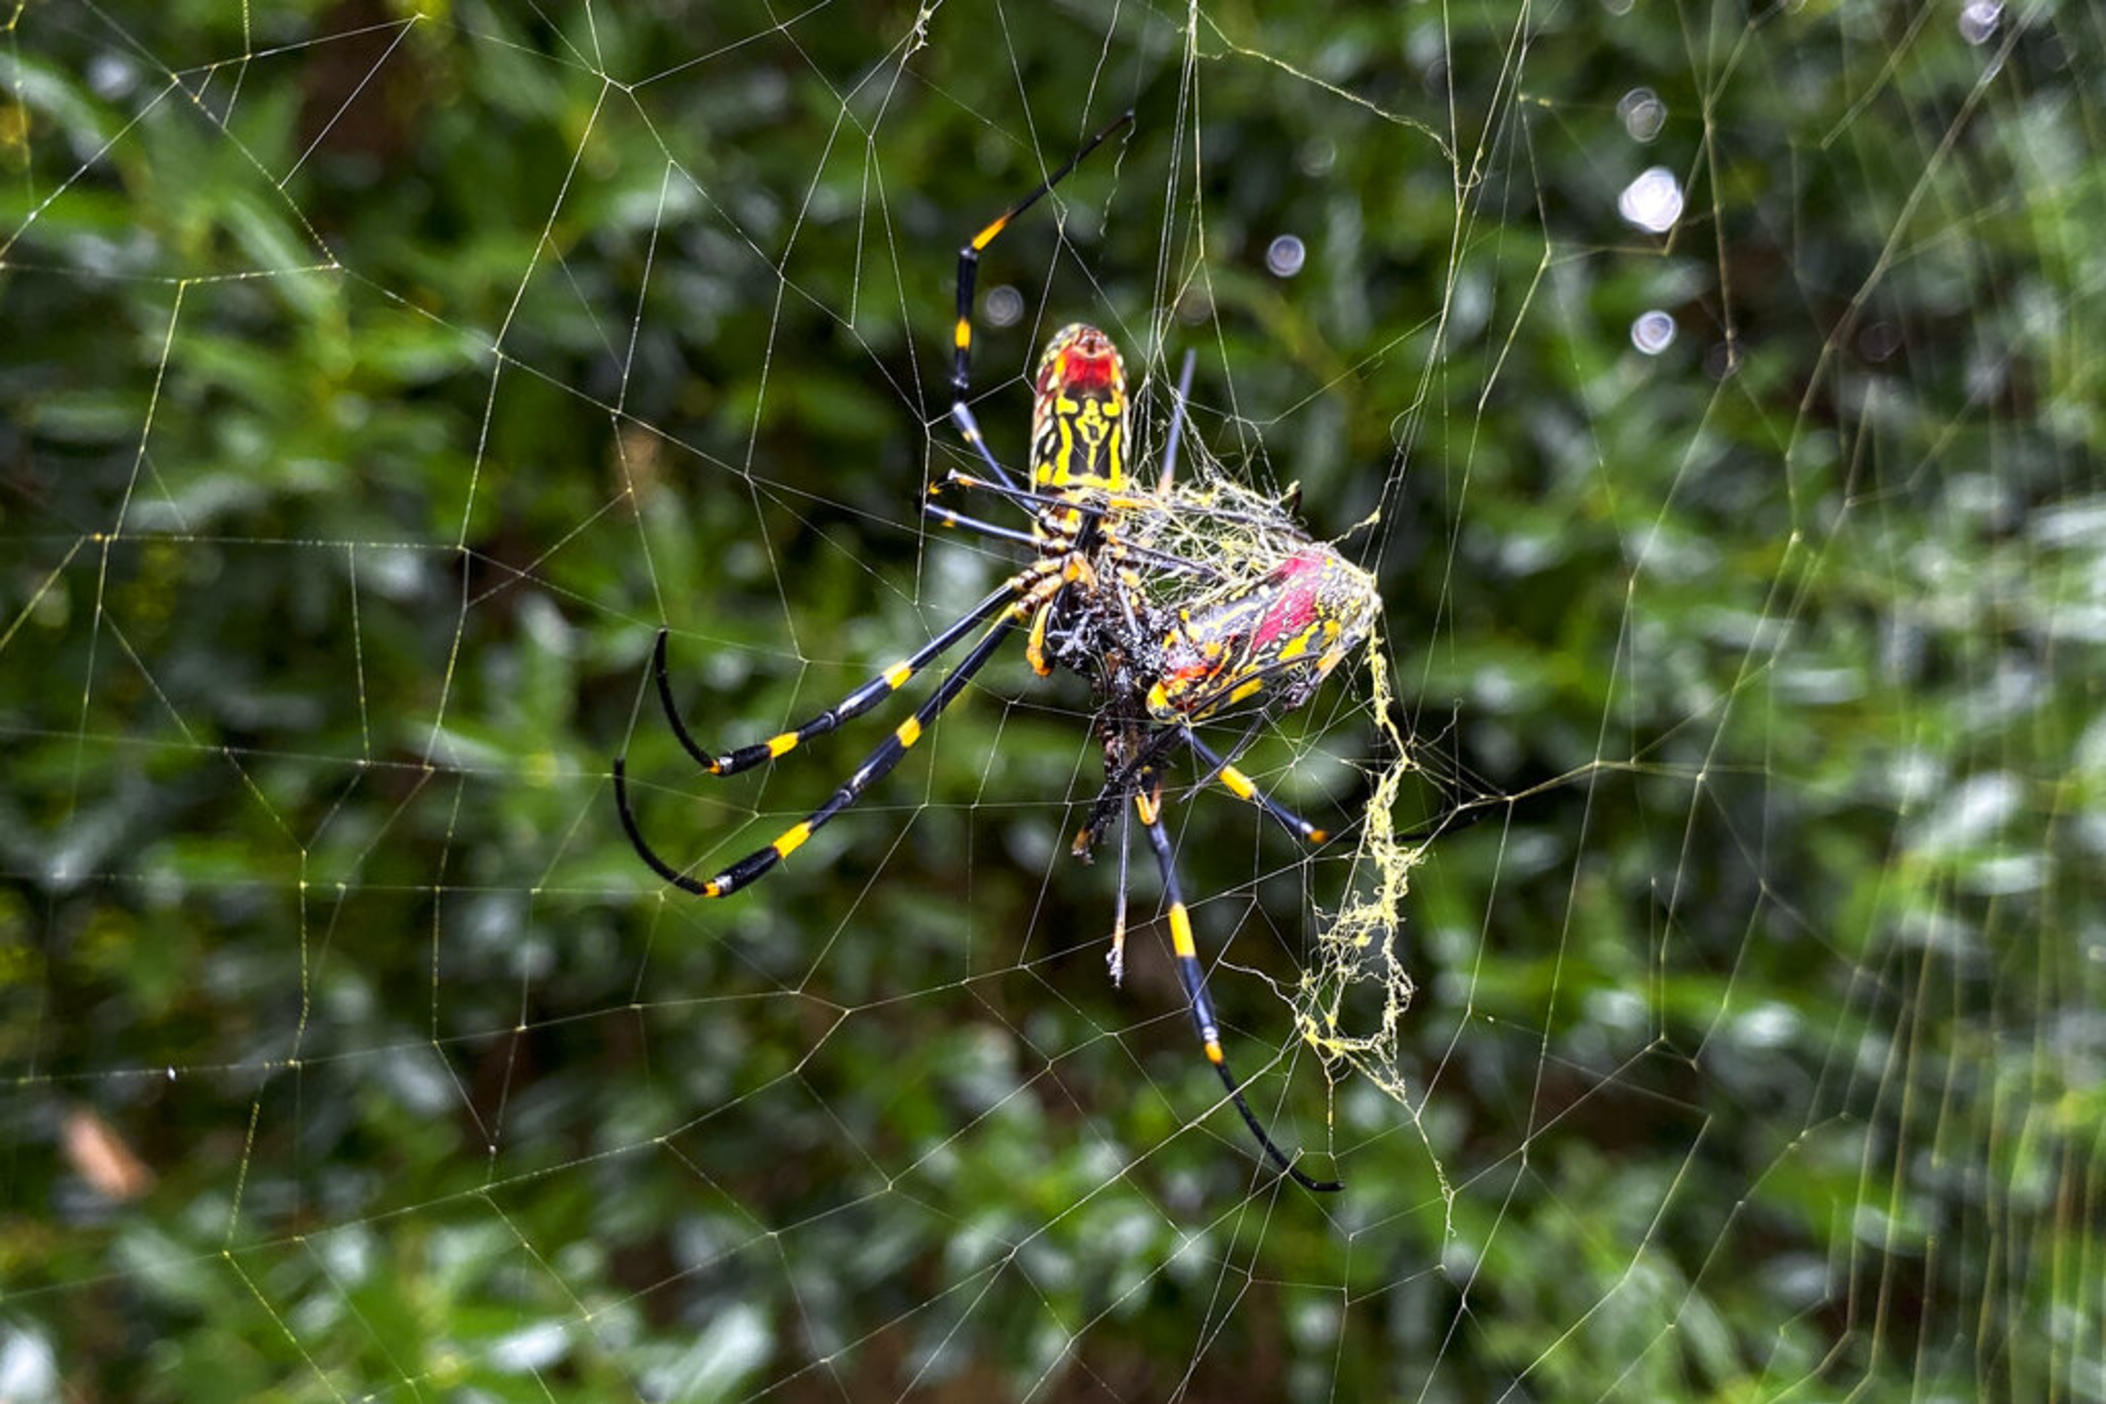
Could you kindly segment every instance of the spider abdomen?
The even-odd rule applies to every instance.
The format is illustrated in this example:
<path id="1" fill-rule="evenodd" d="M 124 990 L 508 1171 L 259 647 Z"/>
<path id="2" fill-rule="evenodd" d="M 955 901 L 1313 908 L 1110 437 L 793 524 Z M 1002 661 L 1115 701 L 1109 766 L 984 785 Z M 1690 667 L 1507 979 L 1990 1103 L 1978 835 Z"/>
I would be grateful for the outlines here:
<path id="1" fill-rule="evenodd" d="M 1087 488 L 1117 493 L 1125 489 L 1124 443 L 1128 401 L 1122 358 L 1112 340 L 1097 328 L 1078 323 L 1060 329 L 1043 352 L 1034 381 L 1032 471 L 1033 485 L 1043 491 L 1066 492 Z"/>

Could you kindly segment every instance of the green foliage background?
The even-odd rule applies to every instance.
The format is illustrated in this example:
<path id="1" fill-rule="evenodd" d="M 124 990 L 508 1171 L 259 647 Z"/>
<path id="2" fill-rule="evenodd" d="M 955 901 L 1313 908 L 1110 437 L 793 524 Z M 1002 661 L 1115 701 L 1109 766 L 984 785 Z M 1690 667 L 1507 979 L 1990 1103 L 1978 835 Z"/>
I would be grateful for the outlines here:
<path id="1" fill-rule="evenodd" d="M 2105 200 L 2098 5 L 1202 5 L 696 6 L 29 4 L 7 15 L 0 61 L 0 899 L 0 1394 L 11 1400 L 741 1398 L 2106 1399 L 2101 1287 L 2106 512 L 2100 481 Z M 1134 133 L 1087 169 L 988 258 L 1030 314 L 983 341 L 981 420 L 1014 460 L 1033 342 L 1078 315 L 1116 327 L 1139 370 L 1199 349 L 1198 432 L 1239 474 L 1301 486 L 1313 527 L 1337 535 L 1371 511 L 1406 719 L 1498 805 L 1429 849 L 1395 939 L 1420 988 L 1404 1029 L 1410 1112 L 1351 1077 L 1328 1089 L 1266 981 L 1292 982 L 1345 864 L 1302 857 L 1227 800 L 1182 810 L 1183 860 L 1237 1052 L 1280 1136 L 1350 1182 L 1335 1200 L 1278 1188 L 1218 1100 L 1150 931 L 1121 990 L 1102 977 L 1115 874 L 1061 852 L 1098 775 L 1080 695 L 1007 662 L 872 799 L 762 889 L 718 907 L 667 896 L 615 827 L 607 759 L 626 744 L 665 848 L 720 864 L 823 797 L 876 726 L 730 785 L 692 777 L 638 687 L 659 625 L 704 733 L 746 741 L 837 696 L 995 579 L 1002 554 L 936 543 L 914 513 L 953 451 L 941 424 L 954 250 L 968 230 L 1129 103 Z M 1258 770 L 1311 813 L 1350 817 L 1371 729 L 1343 697 L 1262 742 Z M 1658 163 L 1689 192 L 1670 237 L 1620 220 L 1616 193 Z M 133 1199 L 95 1189 L 91 1117 L 153 1173 Z M 1632 349 L 1632 319 L 1660 307 L 1680 329 L 1661 356 Z M 1266 245 L 1289 231 L 1309 244 L 1299 277 L 1269 275 Z M 1618 102 L 1644 86 L 1667 118 L 1642 142 Z"/>

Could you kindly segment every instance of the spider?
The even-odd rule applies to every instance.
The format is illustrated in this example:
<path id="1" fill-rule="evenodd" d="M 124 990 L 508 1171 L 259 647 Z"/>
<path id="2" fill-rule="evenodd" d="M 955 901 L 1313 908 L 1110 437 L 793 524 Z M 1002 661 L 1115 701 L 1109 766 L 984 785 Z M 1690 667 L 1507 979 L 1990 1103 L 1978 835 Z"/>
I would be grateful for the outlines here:
<path id="1" fill-rule="evenodd" d="M 824 803 L 769 844 L 704 880 L 668 862 L 644 839 L 628 799 L 623 756 L 612 763 L 619 820 L 639 856 L 662 880 L 706 899 L 730 896 L 774 869 L 890 771 L 1018 628 L 1025 631 L 1027 660 L 1041 678 L 1065 668 L 1090 680 L 1107 779 L 1073 845 L 1085 860 L 1105 825 L 1130 802 L 1158 866 L 1174 956 L 1205 1055 L 1264 1154 L 1296 1183 L 1316 1192 L 1343 1188 L 1305 1174 L 1265 1131 L 1228 1064 L 1163 820 L 1163 768 L 1179 748 L 1189 749 L 1217 782 L 1304 840 L 1321 844 L 1329 835 L 1264 794 L 1231 760 L 1265 721 L 1304 704 L 1328 675 L 1372 635 L 1381 605 L 1373 577 L 1294 524 L 1292 491 L 1277 500 L 1221 483 L 1201 487 L 1176 481 L 1176 460 L 1193 362 L 1187 355 L 1174 400 L 1157 484 L 1137 488 L 1126 462 L 1131 403 L 1120 353 L 1105 332 L 1077 323 L 1054 334 L 1036 366 L 1028 483 L 1020 483 L 991 452 L 968 403 L 976 274 L 981 254 L 1011 222 L 1043 198 L 1092 151 L 1133 120 L 1130 111 L 1098 133 L 1036 188 L 978 231 L 959 253 L 950 419 L 984 473 L 952 470 L 932 486 L 922 511 L 938 523 L 1031 548 L 1033 559 L 919 649 L 793 730 L 718 754 L 700 746 L 685 724 L 668 675 L 666 631 L 657 635 L 651 666 L 659 700 L 675 739 L 709 775 L 732 775 L 772 761 L 868 712 L 969 636 L 978 635 L 960 663 Z M 983 491 L 1029 512 L 1028 532 L 968 517 L 935 500 L 945 487 Z M 1202 741 L 1193 726 L 1247 716 L 1250 728 L 1226 756 Z M 1116 983 L 1123 971 L 1125 885 L 1108 961 Z"/>

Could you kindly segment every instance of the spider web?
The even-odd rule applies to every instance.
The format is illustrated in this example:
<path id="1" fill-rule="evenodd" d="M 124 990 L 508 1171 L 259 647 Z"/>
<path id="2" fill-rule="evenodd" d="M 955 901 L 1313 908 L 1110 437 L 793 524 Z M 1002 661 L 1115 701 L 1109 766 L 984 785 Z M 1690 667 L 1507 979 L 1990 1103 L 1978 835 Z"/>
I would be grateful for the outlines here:
<path id="1" fill-rule="evenodd" d="M 0 441 L 7 554 L 0 624 L 0 1070 L 11 1136 L 0 1298 L 0 1398 L 2106 1398 L 2101 1260 L 2102 620 L 2100 137 L 2098 5 L 1302 7 L 713 6 L 649 17 L 605 7 L 348 4 L 212 12 L 24 2 L 7 14 L 0 102 Z M 1176 366 L 1197 352 L 1186 470 L 1280 497 L 1380 576 L 1389 616 L 1363 667 L 1253 737 L 1242 767 L 1338 838 L 1306 851 L 1187 767 L 1168 817 L 1232 1060 L 1275 1138 L 1348 1188 L 1307 1196 L 1259 1161 L 1195 1046 L 1144 859 L 1076 864 L 1066 841 L 1102 783 L 1086 691 L 998 662 L 888 780 L 749 894 L 705 904 L 659 884 L 614 823 L 608 758 L 625 749 L 653 840 L 710 873 L 802 817 L 885 735 L 874 718 L 748 777 L 696 776 L 641 681 L 660 626 L 691 723 L 711 743 L 760 739 L 840 698 L 1014 569 L 1014 549 L 922 521 L 923 489 L 965 456 L 946 423 L 951 277 L 959 241 L 1129 105 L 1137 122 L 986 253 L 974 406 L 999 455 L 1021 460 L 1035 348 L 1078 317 L 1112 332 L 1141 386 L 1143 473 L 1158 462 Z M 1102 967 L 1123 881 L 1133 933 L 1123 988 Z"/>

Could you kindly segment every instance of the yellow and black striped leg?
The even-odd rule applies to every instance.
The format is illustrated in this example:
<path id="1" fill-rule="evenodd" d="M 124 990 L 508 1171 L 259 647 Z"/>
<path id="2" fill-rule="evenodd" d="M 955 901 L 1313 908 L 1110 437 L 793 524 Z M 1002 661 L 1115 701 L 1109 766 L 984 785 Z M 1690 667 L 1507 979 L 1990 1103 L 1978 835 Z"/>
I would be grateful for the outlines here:
<path id="1" fill-rule="evenodd" d="M 1318 1181 L 1295 1167 L 1292 1159 L 1270 1138 L 1248 1103 L 1226 1061 L 1219 1028 L 1197 954 L 1189 913 L 1182 899 L 1169 838 L 1161 823 L 1159 782 L 1153 771 L 1144 774 L 1142 789 L 1134 795 L 1138 815 L 1152 847 L 1161 875 L 1175 956 L 1204 1052 L 1244 1121 L 1268 1157 L 1296 1183 L 1312 1191 L 1333 1192 L 1343 1189 L 1342 1181 Z"/>
<path id="2" fill-rule="evenodd" d="M 1290 833 L 1312 844 L 1322 844 L 1330 838 L 1329 832 L 1314 825 L 1268 796 L 1246 775 L 1213 750 L 1195 734 L 1187 733 L 1187 743 L 1204 764 L 1212 768 L 1210 779 L 1216 780 L 1236 796 L 1261 808 Z"/>
<path id="3" fill-rule="evenodd" d="M 1017 483 L 993 455 L 973 414 L 963 398 L 964 390 L 956 378 L 961 372 L 954 372 L 954 383 L 960 397 L 953 402 L 949 413 L 955 428 L 1002 486 L 1014 488 Z M 957 348 L 961 358 L 967 353 L 970 336 L 969 322 L 960 320 L 960 334 L 964 339 Z M 961 269 L 961 297 L 970 280 Z M 941 480 L 931 484 L 930 493 L 935 493 L 943 485 Z"/>
<path id="4" fill-rule="evenodd" d="M 654 648 L 653 671 L 661 706 L 679 743 L 709 774 L 730 776 L 786 754 L 805 742 L 832 731 L 846 721 L 864 713 L 907 684 L 926 665 L 952 647 L 970 631 L 1009 604 L 1045 571 L 1035 566 L 1011 578 L 912 655 L 887 668 L 836 704 L 796 728 L 716 756 L 700 746 L 684 723 L 670 683 L 667 664 L 667 632 L 661 629 Z"/>
<path id="5" fill-rule="evenodd" d="M 1036 188 L 978 231 L 960 250 L 957 274 L 956 322 L 954 328 L 953 419 L 965 439 L 991 468 L 999 482 L 1014 488 L 1014 482 L 988 452 L 966 402 L 970 389 L 970 358 L 975 289 L 980 254 L 1016 218 L 1042 199 L 1084 158 L 1134 119 L 1130 109 L 1097 133 Z"/>
<path id="6" fill-rule="evenodd" d="M 1029 532 L 1001 526 L 959 513 L 930 501 L 924 501 L 923 515 L 946 527 L 955 528 L 1041 550 L 1046 543 Z"/>
<path id="7" fill-rule="evenodd" d="M 1059 495 L 1011 486 L 952 469 L 937 485 L 989 492 L 1032 507 L 1047 507 L 1099 518 L 1131 511 L 1145 511 L 1159 508 L 1162 502 L 1155 494 L 1111 493 L 1083 502 Z M 1204 513 L 1210 521 L 1243 524 L 1273 528 L 1277 526 L 1276 518 L 1209 506 Z M 1158 557 L 1167 562 L 1179 559 L 1165 553 Z M 1221 572 L 1208 568 L 1207 573 L 1219 576 Z M 1198 568 L 1195 563 L 1186 562 L 1187 568 Z"/>
<path id="8" fill-rule="evenodd" d="M 1027 660 L 1037 676 L 1042 678 L 1051 676 L 1054 667 L 1047 660 L 1045 652 L 1046 638 L 1056 601 L 1049 599 L 1039 607 L 1032 620 L 1028 635 L 1026 652 Z"/>
<path id="9" fill-rule="evenodd" d="M 1100 519 L 1117 512 L 1146 509 L 1157 505 L 1152 499 L 1131 495 L 1112 495 L 1100 501 L 1081 501 L 1055 494 L 1015 486 L 1007 481 L 994 481 L 953 470 L 934 487 L 954 486 L 967 490 L 983 491 L 1004 497 L 1030 509 L 1049 508 L 1087 518 Z"/>
<path id="10" fill-rule="evenodd" d="M 961 693 L 972 678 L 988 661 L 1018 621 L 1013 612 L 998 620 L 917 710 L 821 806 L 770 844 L 744 857 L 709 880 L 699 880 L 672 866 L 655 852 L 641 834 L 628 799 L 623 759 L 616 758 L 612 773 L 620 821 L 636 852 L 661 878 L 684 891 L 711 898 L 727 896 L 765 875 L 833 818 L 854 804 L 869 785 L 889 772 L 920 738 L 924 728 Z"/>
<path id="11" fill-rule="evenodd" d="M 1080 501 L 1058 495 L 1011 487 L 985 479 L 953 472 L 937 484 L 989 492 L 1034 509 L 1050 509 L 1061 514 L 1099 523 L 1119 512 L 1153 510 L 1161 505 L 1155 498 L 1135 496 L 1115 496 L 1102 500 Z M 1122 549 L 1129 559 L 1144 561 L 1178 573 L 1202 576 L 1225 583 L 1230 576 L 1211 563 L 1186 559 L 1167 552 L 1126 544 Z M 1209 509 L 1208 515 L 1214 519 L 1259 521 Z M 1115 535 L 1109 528 L 1100 527 L 1101 534 L 1109 539 Z"/>

